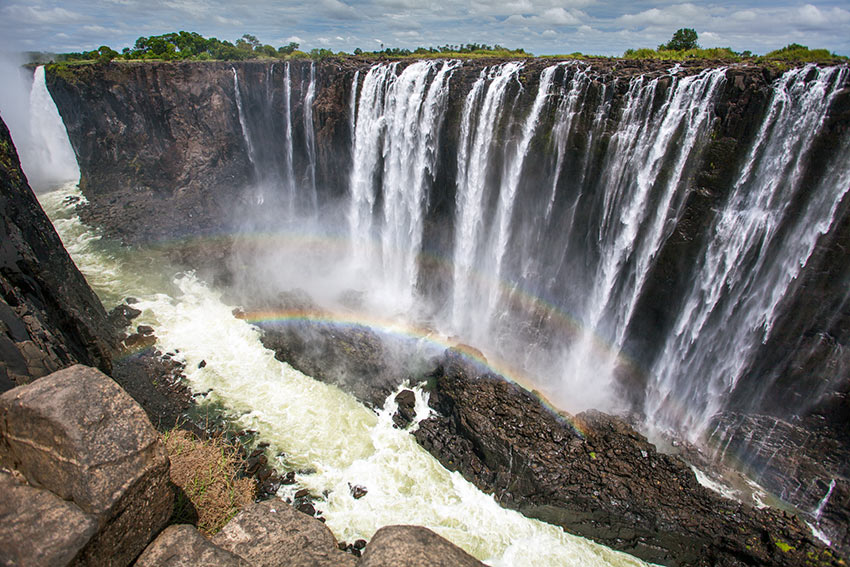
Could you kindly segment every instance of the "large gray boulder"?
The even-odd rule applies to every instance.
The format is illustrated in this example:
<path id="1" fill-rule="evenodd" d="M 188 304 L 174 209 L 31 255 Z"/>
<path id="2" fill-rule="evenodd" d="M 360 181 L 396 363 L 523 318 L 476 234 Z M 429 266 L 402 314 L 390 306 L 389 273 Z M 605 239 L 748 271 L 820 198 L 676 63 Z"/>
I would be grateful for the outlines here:
<path id="1" fill-rule="evenodd" d="M 0 464 L 18 470 L 34 486 L 42 487 L 75 504 L 85 513 L 97 519 L 98 532 L 83 552 L 82 561 L 87 564 L 128 565 L 166 524 L 172 510 L 173 494 L 169 479 L 169 462 L 159 437 L 139 405 L 113 381 L 96 369 L 77 365 L 54 373 L 28 385 L 13 389 L 0 396 Z"/>
<path id="2" fill-rule="evenodd" d="M 428 529 L 420 526 L 398 525 L 400 526 L 387 526 L 378 530 L 365 548 L 365 552 L 357 567 L 481 567 L 485 565 L 460 548 Z"/>
<path id="3" fill-rule="evenodd" d="M 35 488 L 5 472 L 0 471 L 0 530 L 0 565 L 31 566 L 49 566 L 70 564 L 78 557 L 97 531 L 97 522 L 93 517 L 86 514 L 75 504 L 64 500 L 47 490 Z"/>
<path id="4" fill-rule="evenodd" d="M 165 529 L 145 550 L 136 562 L 135 567 L 248 567 L 251 565 L 240 557 L 213 544 L 200 533 L 195 527 L 188 525 L 172 525 Z"/>
<path id="5" fill-rule="evenodd" d="M 334 536 L 324 524 L 314 518 L 300 512 L 279 499 L 273 499 L 252 505 L 241 512 L 211 539 L 215 545 L 240 556 L 257 567 L 353 567 L 357 564 L 354 557 L 339 550 Z"/>

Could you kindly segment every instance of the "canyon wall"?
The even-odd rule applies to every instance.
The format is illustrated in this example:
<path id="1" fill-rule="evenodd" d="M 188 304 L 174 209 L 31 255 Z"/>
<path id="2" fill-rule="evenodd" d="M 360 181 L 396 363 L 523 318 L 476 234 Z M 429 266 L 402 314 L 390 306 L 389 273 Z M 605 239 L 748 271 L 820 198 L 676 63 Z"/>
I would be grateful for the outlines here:
<path id="1" fill-rule="evenodd" d="M 512 66 L 502 61 L 382 63 L 329 59 L 323 61 L 134 63 L 48 68 L 47 83 L 66 125 L 81 169 L 81 186 L 89 202 L 81 211 L 83 218 L 128 243 L 155 242 L 242 230 L 249 218 L 263 231 L 288 216 L 325 218 L 383 243 L 376 253 L 381 279 L 405 286 L 410 297 L 428 299 L 432 316 L 462 336 L 487 341 L 509 359 L 546 358 L 554 369 L 591 361 L 591 378 L 610 373 L 617 396 L 646 420 L 741 449 L 737 457 L 790 501 L 814 515 L 832 480 L 847 477 L 847 469 L 827 463 L 794 488 L 769 469 L 777 464 L 764 453 L 772 428 L 731 429 L 738 413 L 764 415 L 767 421 L 820 432 L 847 448 L 850 312 L 847 297 L 850 200 L 840 159 L 850 140 L 850 93 L 846 71 L 809 67 L 783 74 L 771 67 L 595 60 L 565 63 L 536 59 Z M 457 268 L 489 273 L 508 285 L 486 287 Z M 572 349 L 562 360 L 560 344 L 586 346 Z M 799 462 L 785 462 L 783 471 L 801 467 Z M 413 229 L 390 235 L 394 225 Z"/>
<path id="2" fill-rule="evenodd" d="M 76 363 L 95 366 L 108 373 L 112 367 L 112 350 L 115 343 L 114 331 L 101 304 L 63 247 L 59 237 L 38 203 L 21 169 L 15 148 L 5 124 L 0 121 L 0 391 L 7 390 Z"/>

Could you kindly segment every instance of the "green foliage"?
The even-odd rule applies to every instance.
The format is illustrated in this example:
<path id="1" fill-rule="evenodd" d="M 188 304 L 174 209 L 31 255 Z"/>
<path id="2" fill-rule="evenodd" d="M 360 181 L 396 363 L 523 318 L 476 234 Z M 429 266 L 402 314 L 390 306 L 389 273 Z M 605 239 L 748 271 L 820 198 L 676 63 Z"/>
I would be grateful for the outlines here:
<path id="1" fill-rule="evenodd" d="M 85 52 L 60 54 L 56 56 L 56 61 L 67 62 L 77 62 L 88 61 L 105 62 L 117 58 L 128 60 L 240 60 L 262 58 L 284 58 L 292 56 L 298 50 L 299 44 L 294 42 L 279 48 L 266 44 L 262 44 L 255 35 L 245 34 L 234 43 L 216 38 L 206 38 L 195 32 L 180 31 L 149 37 L 139 37 L 132 48 L 124 48 L 120 54 L 106 46 L 102 46 L 97 50 Z"/>
<path id="2" fill-rule="evenodd" d="M 383 48 L 377 51 L 365 52 L 358 48 L 354 50 L 354 55 L 366 57 L 399 58 L 497 58 L 533 57 L 522 48 L 516 49 L 509 49 L 497 44 L 492 46 L 481 44 L 472 43 L 455 45 L 449 44 L 437 47 L 419 47 L 413 50 L 402 48 Z"/>
<path id="3" fill-rule="evenodd" d="M 688 59 L 739 61 L 741 56 L 729 48 L 697 48 L 685 50 L 669 50 L 663 49 L 655 50 L 647 48 L 639 49 L 627 49 L 622 58 L 631 60 L 637 59 L 676 60 L 680 61 Z"/>
<path id="4" fill-rule="evenodd" d="M 119 55 L 118 53 L 107 46 L 101 46 L 97 51 L 97 61 L 100 63 L 105 63 L 110 61 L 118 57 Z"/>
<path id="5" fill-rule="evenodd" d="M 792 43 L 782 48 L 769 52 L 760 59 L 770 61 L 795 62 L 811 62 L 829 64 L 848 60 L 848 58 L 831 53 L 826 49 L 810 49 L 806 46 L 794 43 Z"/>
<path id="6" fill-rule="evenodd" d="M 658 50 L 681 51 L 690 50 L 699 48 L 697 41 L 698 37 L 697 32 L 691 28 L 681 28 L 674 33 L 670 41 L 665 44 L 659 45 Z"/>
<path id="7" fill-rule="evenodd" d="M 291 42 L 286 46 L 278 48 L 278 55 L 283 56 L 290 55 L 299 49 L 299 44 L 295 42 Z"/>
<path id="8" fill-rule="evenodd" d="M 333 51 L 323 48 L 315 48 L 310 51 L 309 58 L 316 60 L 321 60 L 330 57 L 334 55 Z"/>

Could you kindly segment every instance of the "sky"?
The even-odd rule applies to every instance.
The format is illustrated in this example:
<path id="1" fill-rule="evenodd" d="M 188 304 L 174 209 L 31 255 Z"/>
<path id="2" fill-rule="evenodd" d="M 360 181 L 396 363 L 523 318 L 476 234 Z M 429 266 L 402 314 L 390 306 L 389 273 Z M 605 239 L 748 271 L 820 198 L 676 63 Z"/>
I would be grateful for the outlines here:
<path id="1" fill-rule="evenodd" d="M 386 46 L 410 48 L 466 43 L 498 44 L 512 48 L 522 48 L 537 55 L 579 52 L 600 55 L 621 55 L 627 48 L 654 47 L 669 40 L 675 30 L 686 27 L 696 29 L 702 47 L 722 47 L 762 54 L 793 42 L 850 56 L 850 0 L 772 1 L 717 0 L 708 2 L 581 0 L 318 0 L 307 1 L 225 0 L 0 0 L 0 51 L 41 51 L 62 52 L 91 50 L 105 44 L 117 50 L 132 46 L 138 37 L 183 30 L 234 42 L 246 32 L 255 35 L 260 41 L 277 47 L 295 41 L 306 51 L 318 47 L 351 52 L 358 47 L 368 52 Z"/>

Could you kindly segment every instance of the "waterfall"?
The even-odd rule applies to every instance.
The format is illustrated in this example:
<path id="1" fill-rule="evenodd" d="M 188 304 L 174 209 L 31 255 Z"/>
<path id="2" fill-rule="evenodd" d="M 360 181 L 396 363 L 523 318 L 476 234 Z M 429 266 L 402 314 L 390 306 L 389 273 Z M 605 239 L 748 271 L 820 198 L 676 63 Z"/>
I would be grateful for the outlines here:
<path id="1" fill-rule="evenodd" d="M 774 86 L 769 109 L 726 203 L 713 227 L 674 327 L 666 339 L 653 371 L 646 399 L 646 412 L 652 422 L 690 432 L 693 437 L 701 433 L 715 413 L 721 410 L 761 344 L 768 339 L 783 301 L 794 291 L 797 278 L 812 253 L 820 235 L 829 231 L 840 203 L 850 187 L 850 170 L 846 162 L 850 139 L 846 134 L 839 150 L 816 184 L 803 184 L 811 148 L 836 94 L 847 85 L 848 67 L 820 68 L 810 66 L 786 72 Z"/>
<path id="2" fill-rule="evenodd" d="M 487 252 L 482 248 L 486 238 L 484 227 L 486 203 L 484 199 L 495 131 L 503 110 L 508 86 L 522 68 L 522 63 L 510 62 L 493 68 L 483 70 L 465 100 L 462 119 L 459 146 L 456 207 L 452 312 L 452 322 L 455 330 L 469 333 L 477 316 L 472 304 L 472 296 L 484 291 L 484 296 L 489 297 L 492 292 L 481 288 L 483 282 L 475 279 L 473 271 L 479 256 Z"/>
<path id="3" fill-rule="evenodd" d="M 78 180 L 80 175 L 75 156 L 68 139 L 67 132 L 46 85 L 44 66 L 38 66 L 35 71 L 29 95 L 29 118 L 30 134 L 26 142 L 20 145 L 19 150 L 24 169 L 31 184 L 37 190 L 54 187 L 66 181 Z"/>
<path id="4" fill-rule="evenodd" d="M 313 105 L 315 98 L 316 87 L 315 82 L 315 63 L 311 61 L 309 76 L 309 81 L 308 86 L 304 100 L 303 112 L 306 150 L 308 161 L 305 177 L 306 190 L 309 191 L 309 196 L 310 204 L 314 213 L 318 210 L 318 200 L 316 184 L 316 161 L 315 134 L 313 120 Z"/>
<path id="5" fill-rule="evenodd" d="M 601 394 L 610 389 L 626 330 L 654 259 L 671 228 L 671 221 L 677 219 L 689 187 L 682 177 L 687 172 L 686 163 L 696 157 L 695 145 L 705 141 L 716 94 L 725 77 L 725 69 L 713 69 L 688 78 L 667 78 L 671 83 L 664 95 L 659 87 L 660 78 L 648 81 L 643 76 L 633 80 L 628 91 L 623 116 L 607 152 L 601 189 L 603 193 L 603 213 L 596 231 L 601 257 L 587 301 L 583 307 L 585 330 L 580 340 L 569 349 L 565 357 L 563 375 L 570 389 L 591 383 Z M 599 333 L 613 344 L 613 349 L 600 350 L 596 343 Z M 657 96 L 665 96 L 658 112 L 651 112 Z M 668 167 L 672 161 L 671 174 L 664 180 L 660 175 L 662 167 Z"/>
<path id="6" fill-rule="evenodd" d="M 367 253 L 367 259 L 380 266 L 382 285 L 399 307 L 410 306 L 418 278 L 417 258 L 421 250 L 424 215 L 427 206 L 428 184 L 434 173 L 438 137 L 444 118 L 449 78 L 458 63 L 446 61 L 419 61 L 408 66 L 398 73 L 398 63 L 372 67 L 365 77 L 355 124 L 354 165 L 351 181 L 350 231 L 356 247 L 371 247 L 372 237 L 377 240 L 373 251 Z M 382 204 L 379 218 L 375 218 L 375 204 L 380 194 Z"/>
<path id="7" fill-rule="evenodd" d="M 256 168 L 256 154 L 249 131 L 243 107 L 242 97 L 239 84 L 238 74 L 235 68 L 232 68 L 234 83 L 235 100 L 237 105 L 238 115 L 242 133 L 246 146 L 249 159 L 252 165 Z"/>
<path id="8" fill-rule="evenodd" d="M 284 139 L 284 178 L 286 187 L 289 210 L 294 210 L 296 201 L 297 191 L 294 169 L 294 153 L 293 142 L 291 101 L 292 97 L 291 90 L 291 71 L 290 64 L 287 60 L 284 67 L 283 99 L 284 127 L 285 136 Z"/>
<path id="9" fill-rule="evenodd" d="M 528 150 L 536 129 L 542 108 L 547 99 L 554 74 L 559 66 L 551 66 L 542 71 L 536 96 L 530 112 L 523 125 L 519 142 L 513 152 L 506 161 L 506 173 L 499 188 L 499 198 L 496 214 L 495 226 L 497 230 L 491 249 L 495 252 L 494 264 L 491 272 L 500 280 L 503 276 L 503 264 L 508 245 L 510 234 L 510 226 L 516 195 Z M 498 288 L 493 287 L 491 291 L 488 307 L 485 317 L 489 320 L 497 309 L 500 297 Z"/>

